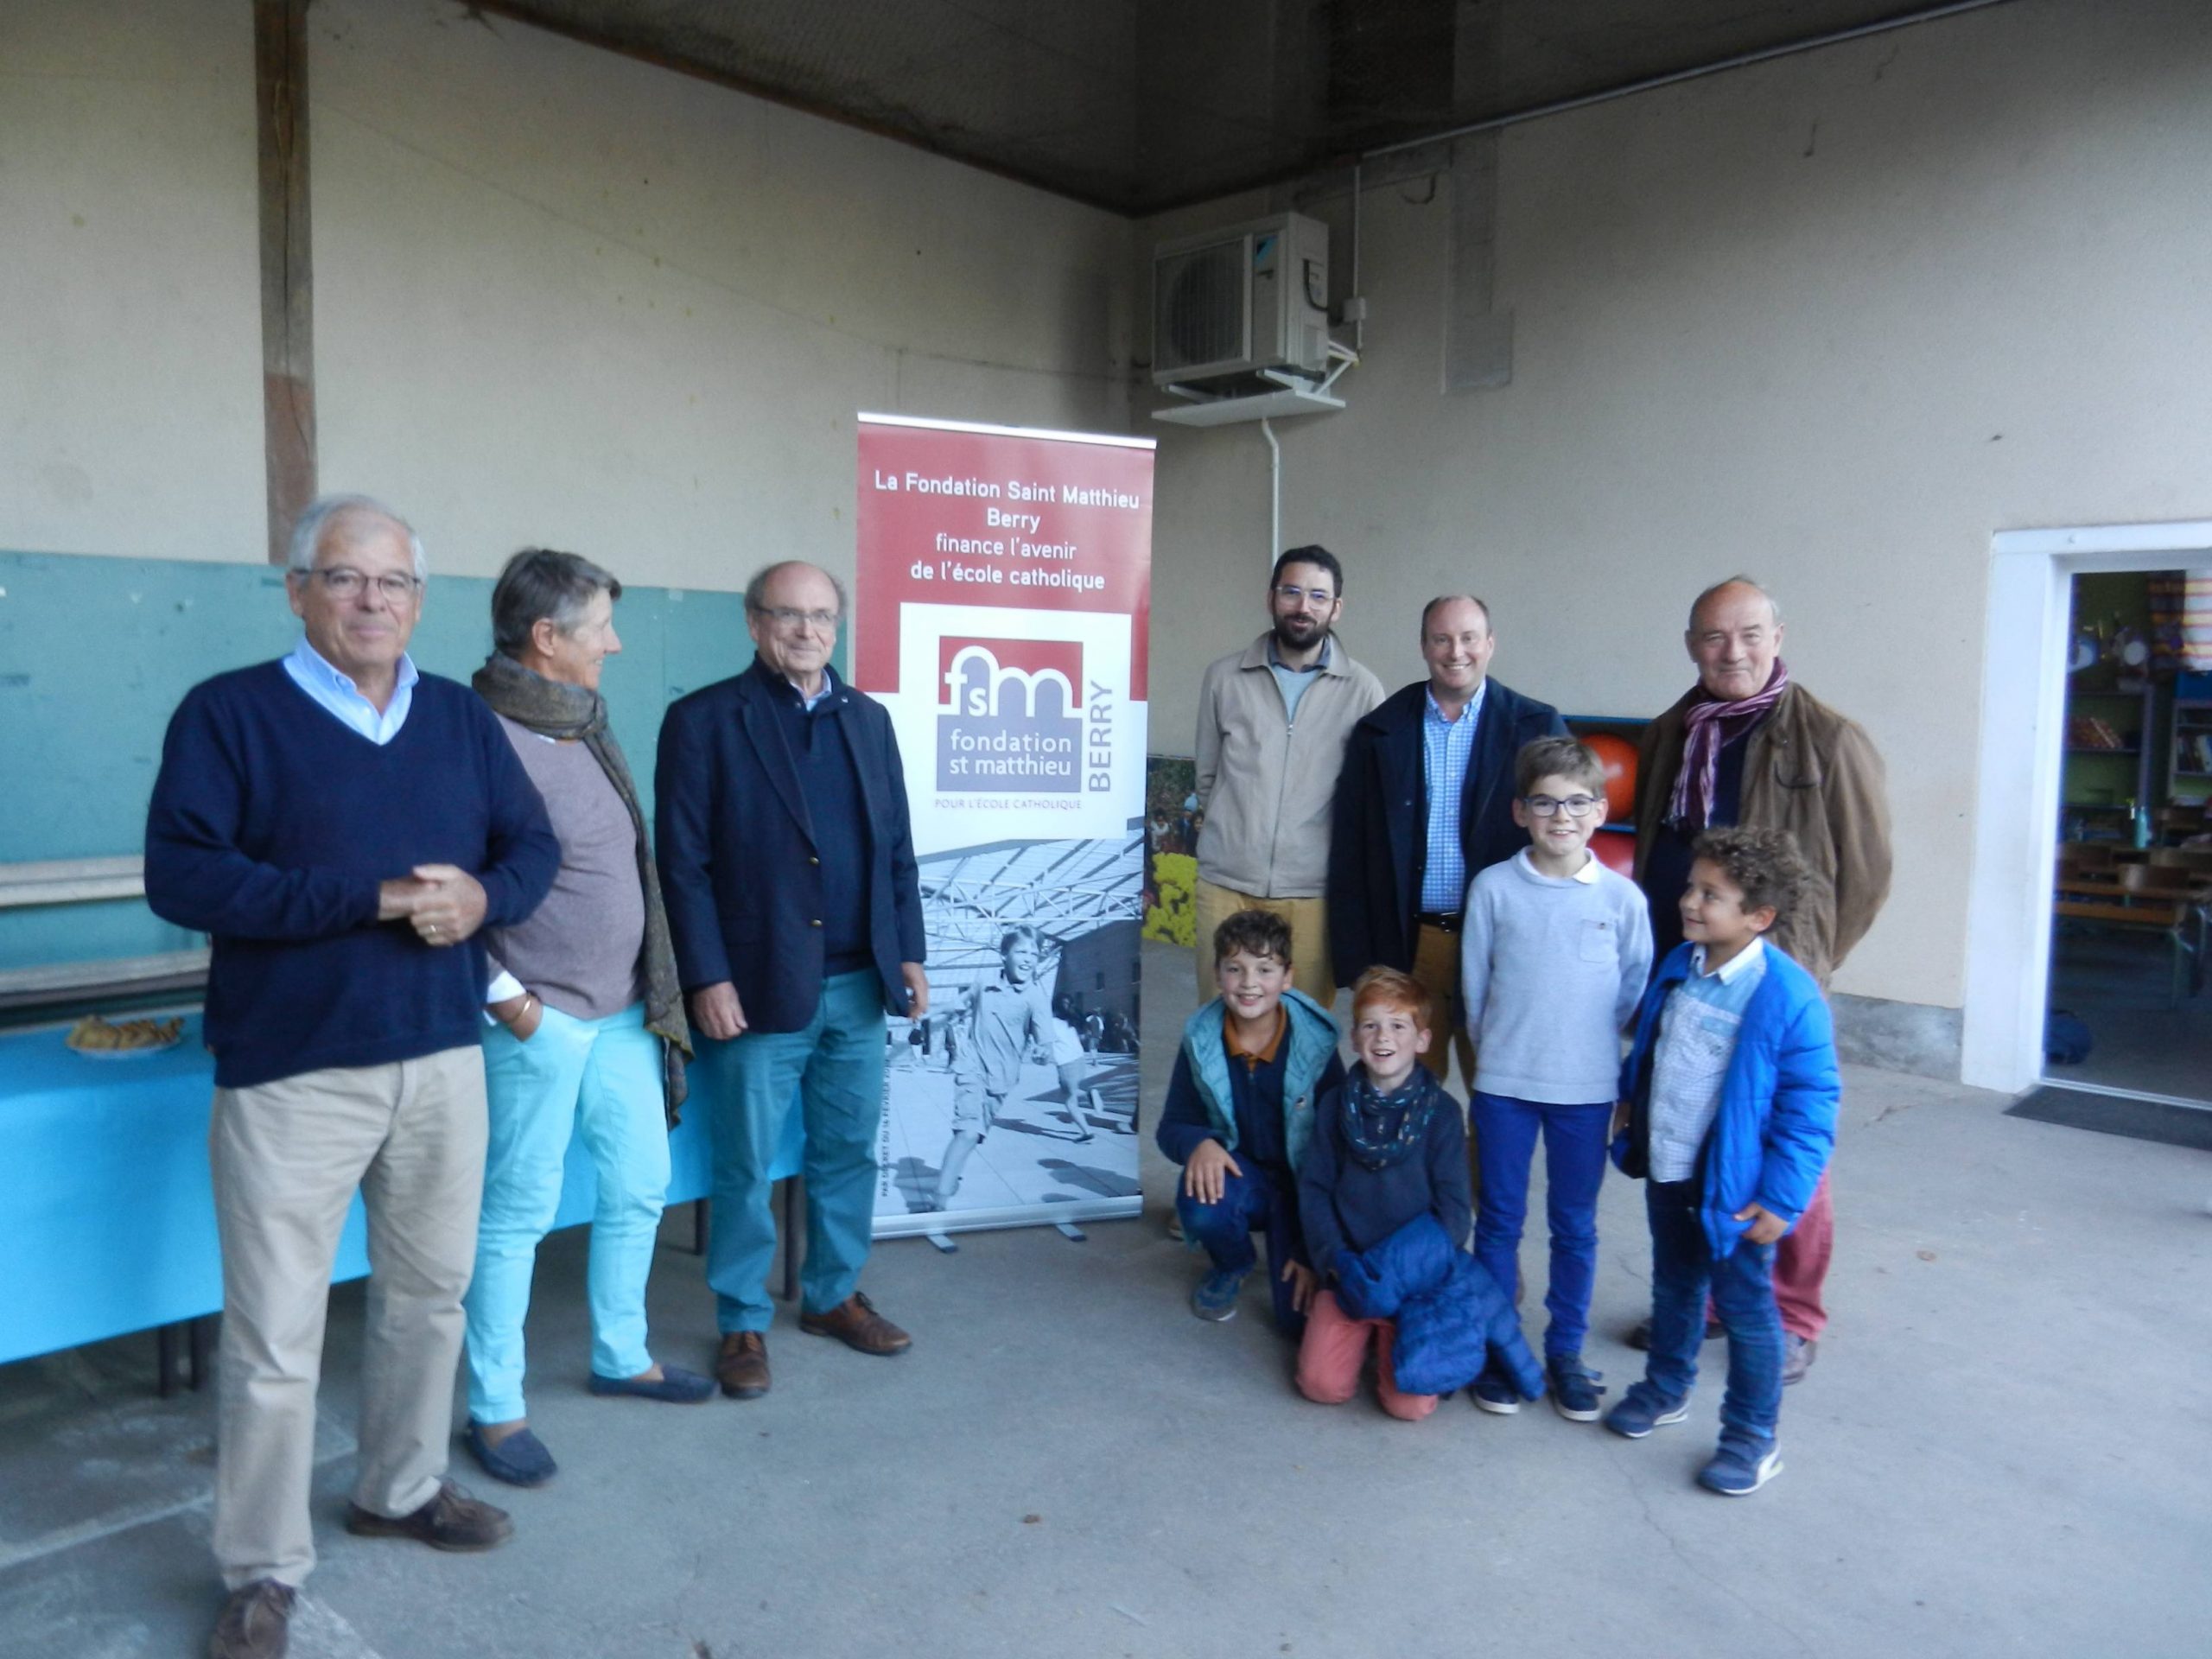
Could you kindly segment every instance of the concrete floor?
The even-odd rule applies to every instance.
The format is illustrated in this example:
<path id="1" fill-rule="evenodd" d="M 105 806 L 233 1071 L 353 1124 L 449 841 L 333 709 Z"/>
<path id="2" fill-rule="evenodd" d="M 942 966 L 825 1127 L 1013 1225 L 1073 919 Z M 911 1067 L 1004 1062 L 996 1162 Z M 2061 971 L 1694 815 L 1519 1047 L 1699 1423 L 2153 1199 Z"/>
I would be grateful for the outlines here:
<path id="1" fill-rule="evenodd" d="M 514 1655 L 550 1659 L 735 1659 L 735 1656 L 1463 1656 L 1468 1653 L 2200 1656 L 2212 1650 L 2211 1155 L 2006 1118 L 1998 1096 L 1897 1075 L 1851 1071 L 1839 1168 L 1834 1334 L 1782 1421 L 1787 1473 L 1751 1500 L 1720 1500 L 1690 1484 L 1710 1446 L 1719 1379 L 1700 1387 L 1692 1422 L 1631 1444 L 1538 1408 L 1495 1419 L 1456 1399 L 1421 1426 L 1300 1401 L 1255 1285 L 1236 1322 L 1207 1326 L 1184 1311 L 1195 1264 L 1161 1235 L 1164 1170 L 1147 1166 L 1146 1221 L 1093 1226 L 1087 1244 L 1039 1230 L 966 1236 L 954 1257 L 908 1240 L 880 1249 L 866 1286 L 918 1338 L 904 1359 L 869 1360 L 778 1325 L 775 1389 L 765 1401 L 674 1409 L 587 1395 L 581 1232 L 548 1243 L 531 1327 L 535 1423 L 564 1468 L 545 1490 L 493 1495 L 517 1516 L 516 1541 L 489 1557 L 454 1557 L 341 1533 L 361 1311 L 358 1287 L 335 1297 L 315 1506 L 324 1556 L 294 1629 L 302 1659 Z M 0 1370 L 0 1655 L 105 1658 L 198 1652 L 219 1599 L 206 1554 L 211 1402 L 151 1397 L 148 1338 Z M 1607 1184 L 1592 1360 L 1618 1392 L 1637 1362 L 1614 1338 L 1643 1309 L 1647 1254 L 1634 1186 Z M 711 1357 L 711 1313 L 694 1258 L 669 1249 L 652 1290 L 657 1351 L 692 1365 Z M 1155 1102 L 1189 999 L 1189 954 L 1147 944 L 1147 1101 Z"/>

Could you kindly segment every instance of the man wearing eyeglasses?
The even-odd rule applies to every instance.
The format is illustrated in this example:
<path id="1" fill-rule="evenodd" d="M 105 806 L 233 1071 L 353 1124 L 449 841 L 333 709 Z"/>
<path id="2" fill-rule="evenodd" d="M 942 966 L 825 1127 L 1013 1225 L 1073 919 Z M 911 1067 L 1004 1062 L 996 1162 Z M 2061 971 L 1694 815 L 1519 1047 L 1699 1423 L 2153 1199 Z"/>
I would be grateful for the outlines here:
<path id="1" fill-rule="evenodd" d="M 1559 710 L 1487 677 L 1497 643 L 1486 604 L 1471 594 L 1454 594 L 1432 599 L 1421 612 L 1419 641 L 1429 677 L 1400 690 L 1352 728 L 1338 781 L 1329 883 L 1329 918 L 1338 974 L 1349 980 L 1372 964 L 1408 971 L 1434 997 L 1452 1040 L 1433 1042 L 1423 1059 L 1440 1080 L 1448 1080 L 1452 1054 L 1459 1056 L 1463 1083 L 1471 1086 L 1475 1060 L 1459 999 L 1461 926 L 1469 885 L 1481 871 L 1513 855 L 1527 841 L 1513 817 L 1516 757 L 1529 741 L 1567 734 Z"/>
<path id="2" fill-rule="evenodd" d="M 489 1549 L 511 1535 L 509 1517 L 444 1480 L 466 1290 L 474 1262 L 487 1136 L 486 1089 L 478 1033 L 485 957 L 477 931 L 522 922 L 550 889 L 562 855 L 540 798 L 495 717 L 468 687 L 418 672 L 405 650 L 423 607 L 425 567 L 419 540 L 391 511 L 363 496 L 331 496 L 313 504 L 295 526 L 286 588 L 304 635 L 289 657 L 204 681 L 171 719 L 146 827 L 145 889 L 150 907 L 166 920 L 213 936 L 204 1030 L 216 1064 L 209 1152 L 225 1284 L 213 1547 L 230 1593 L 210 1646 L 217 1659 L 283 1654 L 296 1592 L 315 1563 L 308 1505 L 326 1307 L 338 1240 L 357 1185 L 368 1209 L 371 1265 L 357 1472 L 347 1529 L 456 1550 Z"/>
<path id="3" fill-rule="evenodd" d="M 1350 657 L 1332 631 L 1343 608 L 1343 572 L 1338 558 L 1324 546 L 1308 545 L 1282 552 L 1271 574 L 1268 596 L 1272 627 L 1243 650 L 1217 659 L 1206 669 L 1200 690 L 1196 736 L 1196 794 L 1204 821 L 1198 836 L 1194 903 L 1200 997 L 1215 995 L 1210 942 L 1220 923 L 1238 910 L 1255 906 L 1278 913 L 1291 925 L 1296 987 L 1327 1008 L 1334 1001 L 1326 908 L 1332 801 L 1345 741 L 1352 725 L 1382 699 L 1380 681 Z"/>
<path id="4" fill-rule="evenodd" d="M 656 777 L 658 856 L 680 981 L 689 1000 L 715 1146 L 714 1209 L 708 1268 L 721 1338 L 715 1371 L 727 1395 L 757 1399 L 771 1386 L 766 1338 L 774 1308 L 765 1283 L 777 1247 L 769 1173 L 796 1091 L 804 1125 L 808 1243 L 802 1274 L 802 1332 L 835 1338 L 862 1354 L 893 1356 L 911 1346 L 908 1335 L 879 1313 L 856 1286 L 870 1247 L 888 1010 L 915 1018 L 928 1012 L 924 926 L 901 760 L 887 711 L 839 678 L 829 664 L 845 605 L 842 587 L 817 566 L 791 561 L 762 569 L 747 586 L 745 606 L 756 660 L 745 672 L 679 699 L 662 724 Z"/>

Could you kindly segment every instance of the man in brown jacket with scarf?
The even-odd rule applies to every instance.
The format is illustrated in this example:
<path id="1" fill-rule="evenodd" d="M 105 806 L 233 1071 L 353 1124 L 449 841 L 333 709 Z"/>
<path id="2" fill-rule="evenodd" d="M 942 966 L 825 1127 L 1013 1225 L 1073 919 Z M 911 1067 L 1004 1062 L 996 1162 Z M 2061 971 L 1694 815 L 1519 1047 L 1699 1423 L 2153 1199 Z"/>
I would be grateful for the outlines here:
<path id="1" fill-rule="evenodd" d="M 1637 878 L 1652 905 L 1655 964 L 1683 938 L 1678 902 L 1688 875 L 1691 843 L 1706 827 L 1735 823 L 1788 830 L 1813 872 L 1796 907 L 1768 937 L 1827 986 L 1832 973 L 1871 926 L 1890 892 L 1891 849 L 1882 760 L 1863 729 L 1791 681 L 1780 652 L 1785 629 L 1775 601 L 1751 580 L 1738 575 L 1704 591 L 1693 606 L 1685 640 L 1700 682 L 1647 727 L 1641 740 L 1635 804 Z M 1799 1381 L 1810 1365 L 1827 1318 L 1821 1294 L 1832 1249 L 1833 1218 L 1825 1175 L 1811 1205 L 1777 1248 L 1775 1288 L 1786 1333 L 1785 1383 Z"/>

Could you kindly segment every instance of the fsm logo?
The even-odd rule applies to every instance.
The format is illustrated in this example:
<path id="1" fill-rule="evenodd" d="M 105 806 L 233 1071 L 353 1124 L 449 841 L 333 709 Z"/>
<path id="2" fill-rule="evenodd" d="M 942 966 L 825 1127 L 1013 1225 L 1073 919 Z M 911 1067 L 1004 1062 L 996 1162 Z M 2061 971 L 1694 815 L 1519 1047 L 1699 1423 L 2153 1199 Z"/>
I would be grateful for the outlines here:
<path id="1" fill-rule="evenodd" d="M 1083 647 L 1078 642 L 947 637 L 939 641 L 938 788 L 973 792 L 1079 792 L 1083 737 Z"/>

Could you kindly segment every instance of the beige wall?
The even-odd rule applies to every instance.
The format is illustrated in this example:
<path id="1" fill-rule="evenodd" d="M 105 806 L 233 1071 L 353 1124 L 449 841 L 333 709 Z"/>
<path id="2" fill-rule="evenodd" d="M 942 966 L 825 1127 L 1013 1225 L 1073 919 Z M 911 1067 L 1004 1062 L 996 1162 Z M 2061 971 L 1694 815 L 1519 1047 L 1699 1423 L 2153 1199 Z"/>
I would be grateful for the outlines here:
<path id="1" fill-rule="evenodd" d="M 876 137 L 499 20 L 469 21 L 444 0 L 320 0 L 312 10 L 318 366 L 323 484 L 383 493 L 414 516 L 440 569 L 490 572 L 517 546 L 536 540 L 587 551 L 639 582 L 732 588 L 770 556 L 801 556 L 851 572 L 855 412 L 862 409 L 1060 427 L 1122 429 L 1127 423 L 1129 223 Z"/>
<path id="2" fill-rule="evenodd" d="M 10 0 L 0 8 L 0 547 L 22 550 L 258 559 L 264 545 L 251 10 L 244 0 Z"/>
<path id="3" fill-rule="evenodd" d="M 1770 582 L 1787 603 L 1792 674 L 1866 724 L 1888 758 L 1900 849 L 1894 899 L 1837 982 L 1847 992 L 1955 1007 L 1961 999 L 1986 576 L 1993 530 L 2212 515 L 2212 10 L 2184 0 L 2021 3 L 1512 129 L 1502 142 L 1496 303 L 1516 314 L 1514 384 L 1467 397 L 1439 395 L 1450 181 L 1395 184 L 1365 196 L 1366 363 L 1346 379 L 1347 413 L 1283 424 L 1285 543 L 1322 540 L 1349 560 L 1346 638 L 1390 684 L 1419 677 L 1414 611 L 1430 592 L 1471 585 L 1497 607 L 1499 678 L 1577 713 L 1649 714 L 1688 686 L 1682 614 L 1698 587 L 1740 568 Z M 1268 490 L 1263 440 L 1249 426 L 1198 433 L 1162 427 L 1154 679 L 1156 745 L 1183 747 L 1202 664 L 1260 628 Z M 1173 218 L 1173 230 L 1254 210 L 1249 200 Z"/>

